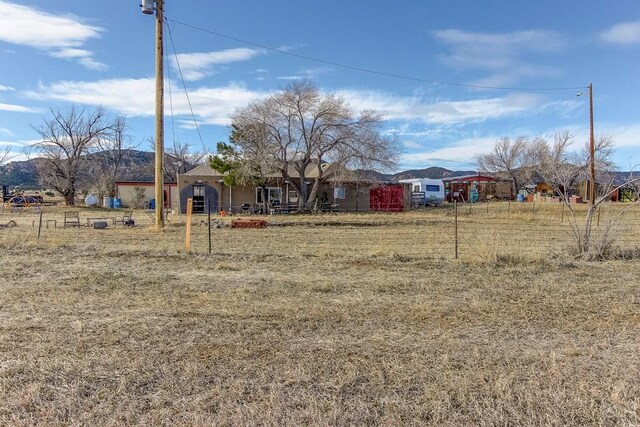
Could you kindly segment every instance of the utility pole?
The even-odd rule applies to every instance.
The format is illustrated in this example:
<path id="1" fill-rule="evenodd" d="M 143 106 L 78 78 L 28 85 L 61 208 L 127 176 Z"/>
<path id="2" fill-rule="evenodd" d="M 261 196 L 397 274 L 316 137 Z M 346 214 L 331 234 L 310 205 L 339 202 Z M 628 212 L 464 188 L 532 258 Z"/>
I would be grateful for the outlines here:
<path id="1" fill-rule="evenodd" d="M 163 0 L 156 0 L 156 106 L 155 113 L 156 117 L 155 132 L 155 195 L 156 202 L 155 209 L 155 223 L 158 230 L 164 228 L 164 185 L 163 166 L 164 144 L 164 108 L 163 97 L 164 93 L 163 62 Z"/>
<path id="2" fill-rule="evenodd" d="M 594 128 L 593 105 L 593 87 L 591 82 L 588 86 L 590 109 L 590 190 L 589 188 L 590 196 L 590 203 L 593 207 L 595 203 L 595 151 Z"/>
<path id="3" fill-rule="evenodd" d="M 589 164 L 590 174 L 589 185 L 586 191 L 588 197 L 592 208 L 595 204 L 595 147 L 594 128 L 593 105 L 593 86 L 590 82 L 588 86 L 587 86 L 589 98 L 590 118 L 590 125 Z M 578 92 L 577 95 L 578 97 L 584 94 L 582 92 Z"/>
<path id="4" fill-rule="evenodd" d="M 156 81 L 155 114 L 156 119 L 155 126 L 155 225 L 157 230 L 164 229 L 164 181 L 163 166 L 164 144 L 164 112 L 163 97 L 164 93 L 163 62 L 163 0 L 142 0 L 141 8 L 143 13 L 149 15 L 153 14 L 155 2 L 156 24 Z"/>

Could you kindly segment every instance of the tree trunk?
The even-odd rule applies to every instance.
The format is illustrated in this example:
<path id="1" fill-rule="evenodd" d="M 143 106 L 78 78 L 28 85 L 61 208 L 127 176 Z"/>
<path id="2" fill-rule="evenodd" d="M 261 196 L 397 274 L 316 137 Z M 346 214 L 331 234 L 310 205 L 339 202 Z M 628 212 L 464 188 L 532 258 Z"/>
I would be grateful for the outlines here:
<path id="1" fill-rule="evenodd" d="M 308 197 L 307 204 L 309 206 L 313 206 L 319 190 L 319 185 L 320 183 L 318 179 L 316 179 L 313 185 L 310 193 Z"/>
<path id="2" fill-rule="evenodd" d="M 306 210 L 307 206 L 307 194 L 308 194 L 307 190 L 306 177 L 304 171 L 297 171 L 299 172 L 300 180 L 300 189 L 299 200 L 298 205 L 299 203 L 299 209 L 304 210 Z"/>
<path id="3" fill-rule="evenodd" d="M 63 195 L 65 201 L 65 205 L 70 206 L 74 206 L 75 204 L 75 190 L 70 189 L 65 191 Z"/>
<path id="4" fill-rule="evenodd" d="M 268 214 L 268 195 L 267 191 L 266 186 L 261 186 L 262 200 L 263 204 L 262 202 L 263 208 L 262 206 L 263 212 L 264 214 Z"/>

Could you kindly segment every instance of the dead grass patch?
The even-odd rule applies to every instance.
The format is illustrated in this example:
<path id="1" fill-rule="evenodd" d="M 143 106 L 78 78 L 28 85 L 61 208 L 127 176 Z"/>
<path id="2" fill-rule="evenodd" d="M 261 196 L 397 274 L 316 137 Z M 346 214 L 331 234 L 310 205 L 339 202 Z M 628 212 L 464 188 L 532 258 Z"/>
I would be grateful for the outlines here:
<path id="1" fill-rule="evenodd" d="M 205 227 L 194 233 L 195 255 L 182 252 L 183 227 L 172 227 L 160 234 L 143 227 L 113 230 L 47 230 L 39 242 L 25 223 L 0 235 L 3 264 L 0 289 L 0 424 L 13 426 L 56 425 L 494 425 L 640 425 L 640 307 L 637 260 L 590 263 L 573 260 L 542 260 L 525 250 L 510 252 L 504 238 L 496 238 L 476 255 L 453 261 L 450 244 L 438 246 L 438 240 L 449 233 L 448 223 L 420 225 L 420 215 L 429 220 L 431 213 L 408 213 L 409 227 L 398 222 L 403 216 L 375 215 L 376 227 L 309 227 L 303 224 L 260 230 L 215 229 L 213 255 L 206 254 Z M 354 215 L 354 221 L 371 221 L 371 217 Z M 479 224 L 472 213 L 468 225 Z M 482 240 L 491 233 L 475 233 Z"/>

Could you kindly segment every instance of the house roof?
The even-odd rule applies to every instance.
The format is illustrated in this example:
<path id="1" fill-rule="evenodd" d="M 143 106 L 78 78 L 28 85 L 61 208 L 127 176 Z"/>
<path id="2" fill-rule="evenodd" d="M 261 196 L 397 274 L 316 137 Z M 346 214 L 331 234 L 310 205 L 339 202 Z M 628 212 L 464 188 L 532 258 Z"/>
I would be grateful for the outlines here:
<path id="1" fill-rule="evenodd" d="M 451 182 L 466 181 L 473 180 L 474 178 L 478 180 L 496 180 L 496 178 L 490 175 L 483 174 L 479 172 L 480 173 L 458 176 L 453 176 L 442 178 L 443 181 L 447 182 Z"/>
<path id="2" fill-rule="evenodd" d="M 333 163 L 323 163 L 321 166 L 325 175 L 330 175 L 327 179 L 327 181 L 354 181 L 358 179 L 355 172 L 340 165 Z M 194 176 L 221 177 L 225 175 L 212 168 L 207 162 L 196 167 L 181 175 Z M 306 179 L 314 179 L 318 177 L 319 173 L 316 164 L 312 164 L 306 167 L 305 176 Z M 291 166 L 289 166 L 289 176 L 292 178 L 299 178 L 299 173 Z M 282 178 L 282 175 L 278 172 L 277 172 L 266 175 L 270 178 Z"/>

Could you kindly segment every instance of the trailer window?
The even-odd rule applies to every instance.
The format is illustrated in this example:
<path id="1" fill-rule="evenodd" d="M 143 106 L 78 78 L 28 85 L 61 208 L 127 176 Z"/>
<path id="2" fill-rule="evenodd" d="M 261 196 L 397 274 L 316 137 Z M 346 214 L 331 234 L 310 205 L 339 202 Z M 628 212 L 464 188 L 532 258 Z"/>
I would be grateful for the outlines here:
<path id="1" fill-rule="evenodd" d="M 425 187 L 425 191 L 430 192 L 439 192 L 440 190 L 440 186 L 438 185 L 426 185 Z"/>

